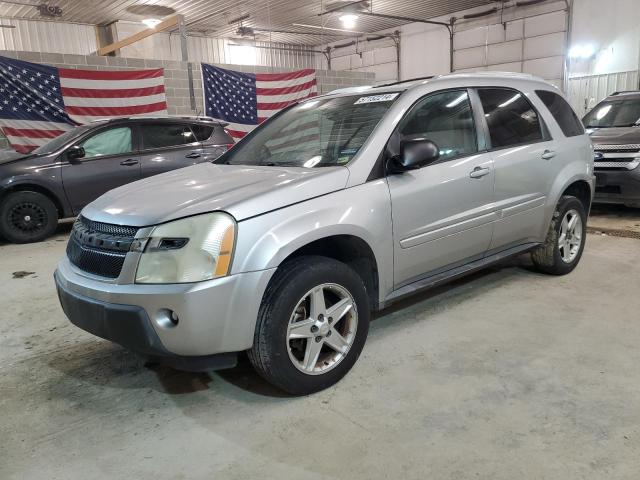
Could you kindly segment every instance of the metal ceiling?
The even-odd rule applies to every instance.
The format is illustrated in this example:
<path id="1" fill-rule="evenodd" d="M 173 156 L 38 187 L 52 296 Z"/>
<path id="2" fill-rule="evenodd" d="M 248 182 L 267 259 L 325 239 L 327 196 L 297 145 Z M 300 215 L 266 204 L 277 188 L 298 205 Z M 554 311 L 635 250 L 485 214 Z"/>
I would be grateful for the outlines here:
<path id="1" fill-rule="evenodd" d="M 335 28 L 343 28 L 338 18 L 341 13 L 333 13 L 322 16 L 317 15 L 342 3 L 348 4 L 354 1 L 316 0 L 84 0 L 52 0 L 40 2 L 36 0 L 0 1 L 0 18 L 45 19 L 36 8 L 38 4 L 43 3 L 62 9 L 62 16 L 50 20 L 103 25 L 118 20 L 139 21 L 147 17 L 128 12 L 128 6 L 155 6 L 168 7 L 185 16 L 189 34 L 234 38 L 240 22 L 229 24 L 232 20 L 248 15 L 241 26 L 256 28 L 256 40 L 309 45 L 318 45 L 351 36 L 347 33 L 294 26 L 298 23 Z M 455 12 L 485 5 L 495 5 L 497 1 L 487 0 L 417 0 L 411 1 L 389 0 L 370 0 L 370 11 L 376 13 L 425 19 L 449 15 Z M 399 26 L 406 22 L 381 18 L 360 16 L 355 27 L 359 32 L 374 32 Z"/>

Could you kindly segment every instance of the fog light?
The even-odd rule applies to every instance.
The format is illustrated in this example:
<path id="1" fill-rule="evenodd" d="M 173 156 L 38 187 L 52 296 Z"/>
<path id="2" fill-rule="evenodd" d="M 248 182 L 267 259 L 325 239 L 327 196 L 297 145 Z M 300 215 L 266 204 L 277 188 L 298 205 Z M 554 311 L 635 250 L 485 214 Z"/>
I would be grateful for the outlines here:
<path id="1" fill-rule="evenodd" d="M 177 313 L 169 309 L 162 309 L 157 312 L 156 318 L 156 323 L 161 327 L 167 329 L 173 328 L 177 326 L 179 322 L 179 317 Z"/>

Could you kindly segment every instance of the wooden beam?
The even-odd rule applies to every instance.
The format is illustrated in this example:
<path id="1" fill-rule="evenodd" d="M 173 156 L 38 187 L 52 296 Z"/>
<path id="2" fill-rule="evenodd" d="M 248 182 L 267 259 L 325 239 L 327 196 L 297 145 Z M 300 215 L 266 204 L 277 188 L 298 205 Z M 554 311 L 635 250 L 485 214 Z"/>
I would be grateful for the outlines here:
<path id="1" fill-rule="evenodd" d="M 155 28 L 149 28 L 141 31 L 124 39 L 98 49 L 97 54 L 100 55 L 106 55 L 119 49 L 134 43 L 150 36 L 156 33 L 178 26 L 181 19 L 181 15 L 174 15 L 159 23 Z"/>

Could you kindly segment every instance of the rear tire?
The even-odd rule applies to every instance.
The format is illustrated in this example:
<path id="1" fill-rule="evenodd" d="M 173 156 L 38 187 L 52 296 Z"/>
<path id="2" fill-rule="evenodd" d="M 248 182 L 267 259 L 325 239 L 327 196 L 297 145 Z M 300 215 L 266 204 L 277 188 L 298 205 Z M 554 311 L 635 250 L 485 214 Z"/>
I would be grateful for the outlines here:
<path id="1" fill-rule="evenodd" d="M 14 243 L 28 243 L 41 241 L 53 234 L 57 226 L 58 220 L 58 212 L 54 203 L 46 196 L 38 192 L 30 191 L 19 191 L 8 194 L 0 203 L 0 235 Z"/>
<path id="2" fill-rule="evenodd" d="M 580 260 L 585 247 L 587 218 L 584 206 L 575 196 L 562 196 L 555 210 L 544 244 L 531 251 L 531 258 L 537 270 L 543 273 L 554 275 L 564 275 L 569 273 L 576 267 Z"/>
<path id="3" fill-rule="evenodd" d="M 294 259 L 281 266 L 265 292 L 258 316 L 253 347 L 247 354 L 256 371 L 269 382 L 290 394 L 305 395 L 325 389 L 338 382 L 354 365 L 364 346 L 368 332 L 370 315 L 369 302 L 365 286 L 360 276 L 348 266 L 331 258 L 316 256 L 307 256 Z"/>

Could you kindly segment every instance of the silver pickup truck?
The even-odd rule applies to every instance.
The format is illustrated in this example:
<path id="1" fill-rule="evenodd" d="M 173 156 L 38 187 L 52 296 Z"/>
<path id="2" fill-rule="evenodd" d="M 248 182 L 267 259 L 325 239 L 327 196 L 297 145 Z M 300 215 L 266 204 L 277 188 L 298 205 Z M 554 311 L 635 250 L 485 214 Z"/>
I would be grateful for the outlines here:
<path id="1" fill-rule="evenodd" d="M 225 368 L 235 365 L 237 353 L 246 351 L 256 370 L 270 382 L 292 394 L 308 394 L 334 384 L 352 368 L 362 350 L 367 336 L 371 311 L 381 309 L 400 298 L 527 251 L 541 272 L 559 275 L 569 273 L 579 262 L 586 239 L 586 221 L 594 190 L 592 145 L 578 118 L 556 88 L 540 79 L 518 74 L 455 74 L 373 88 L 356 88 L 314 98 L 289 107 L 260 126 L 218 160 L 149 178 L 112 190 L 84 208 L 73 228 L 65 257 L 54 274 L 61 304 L 72 323 L 94 334 L 185 369 Z"/>

